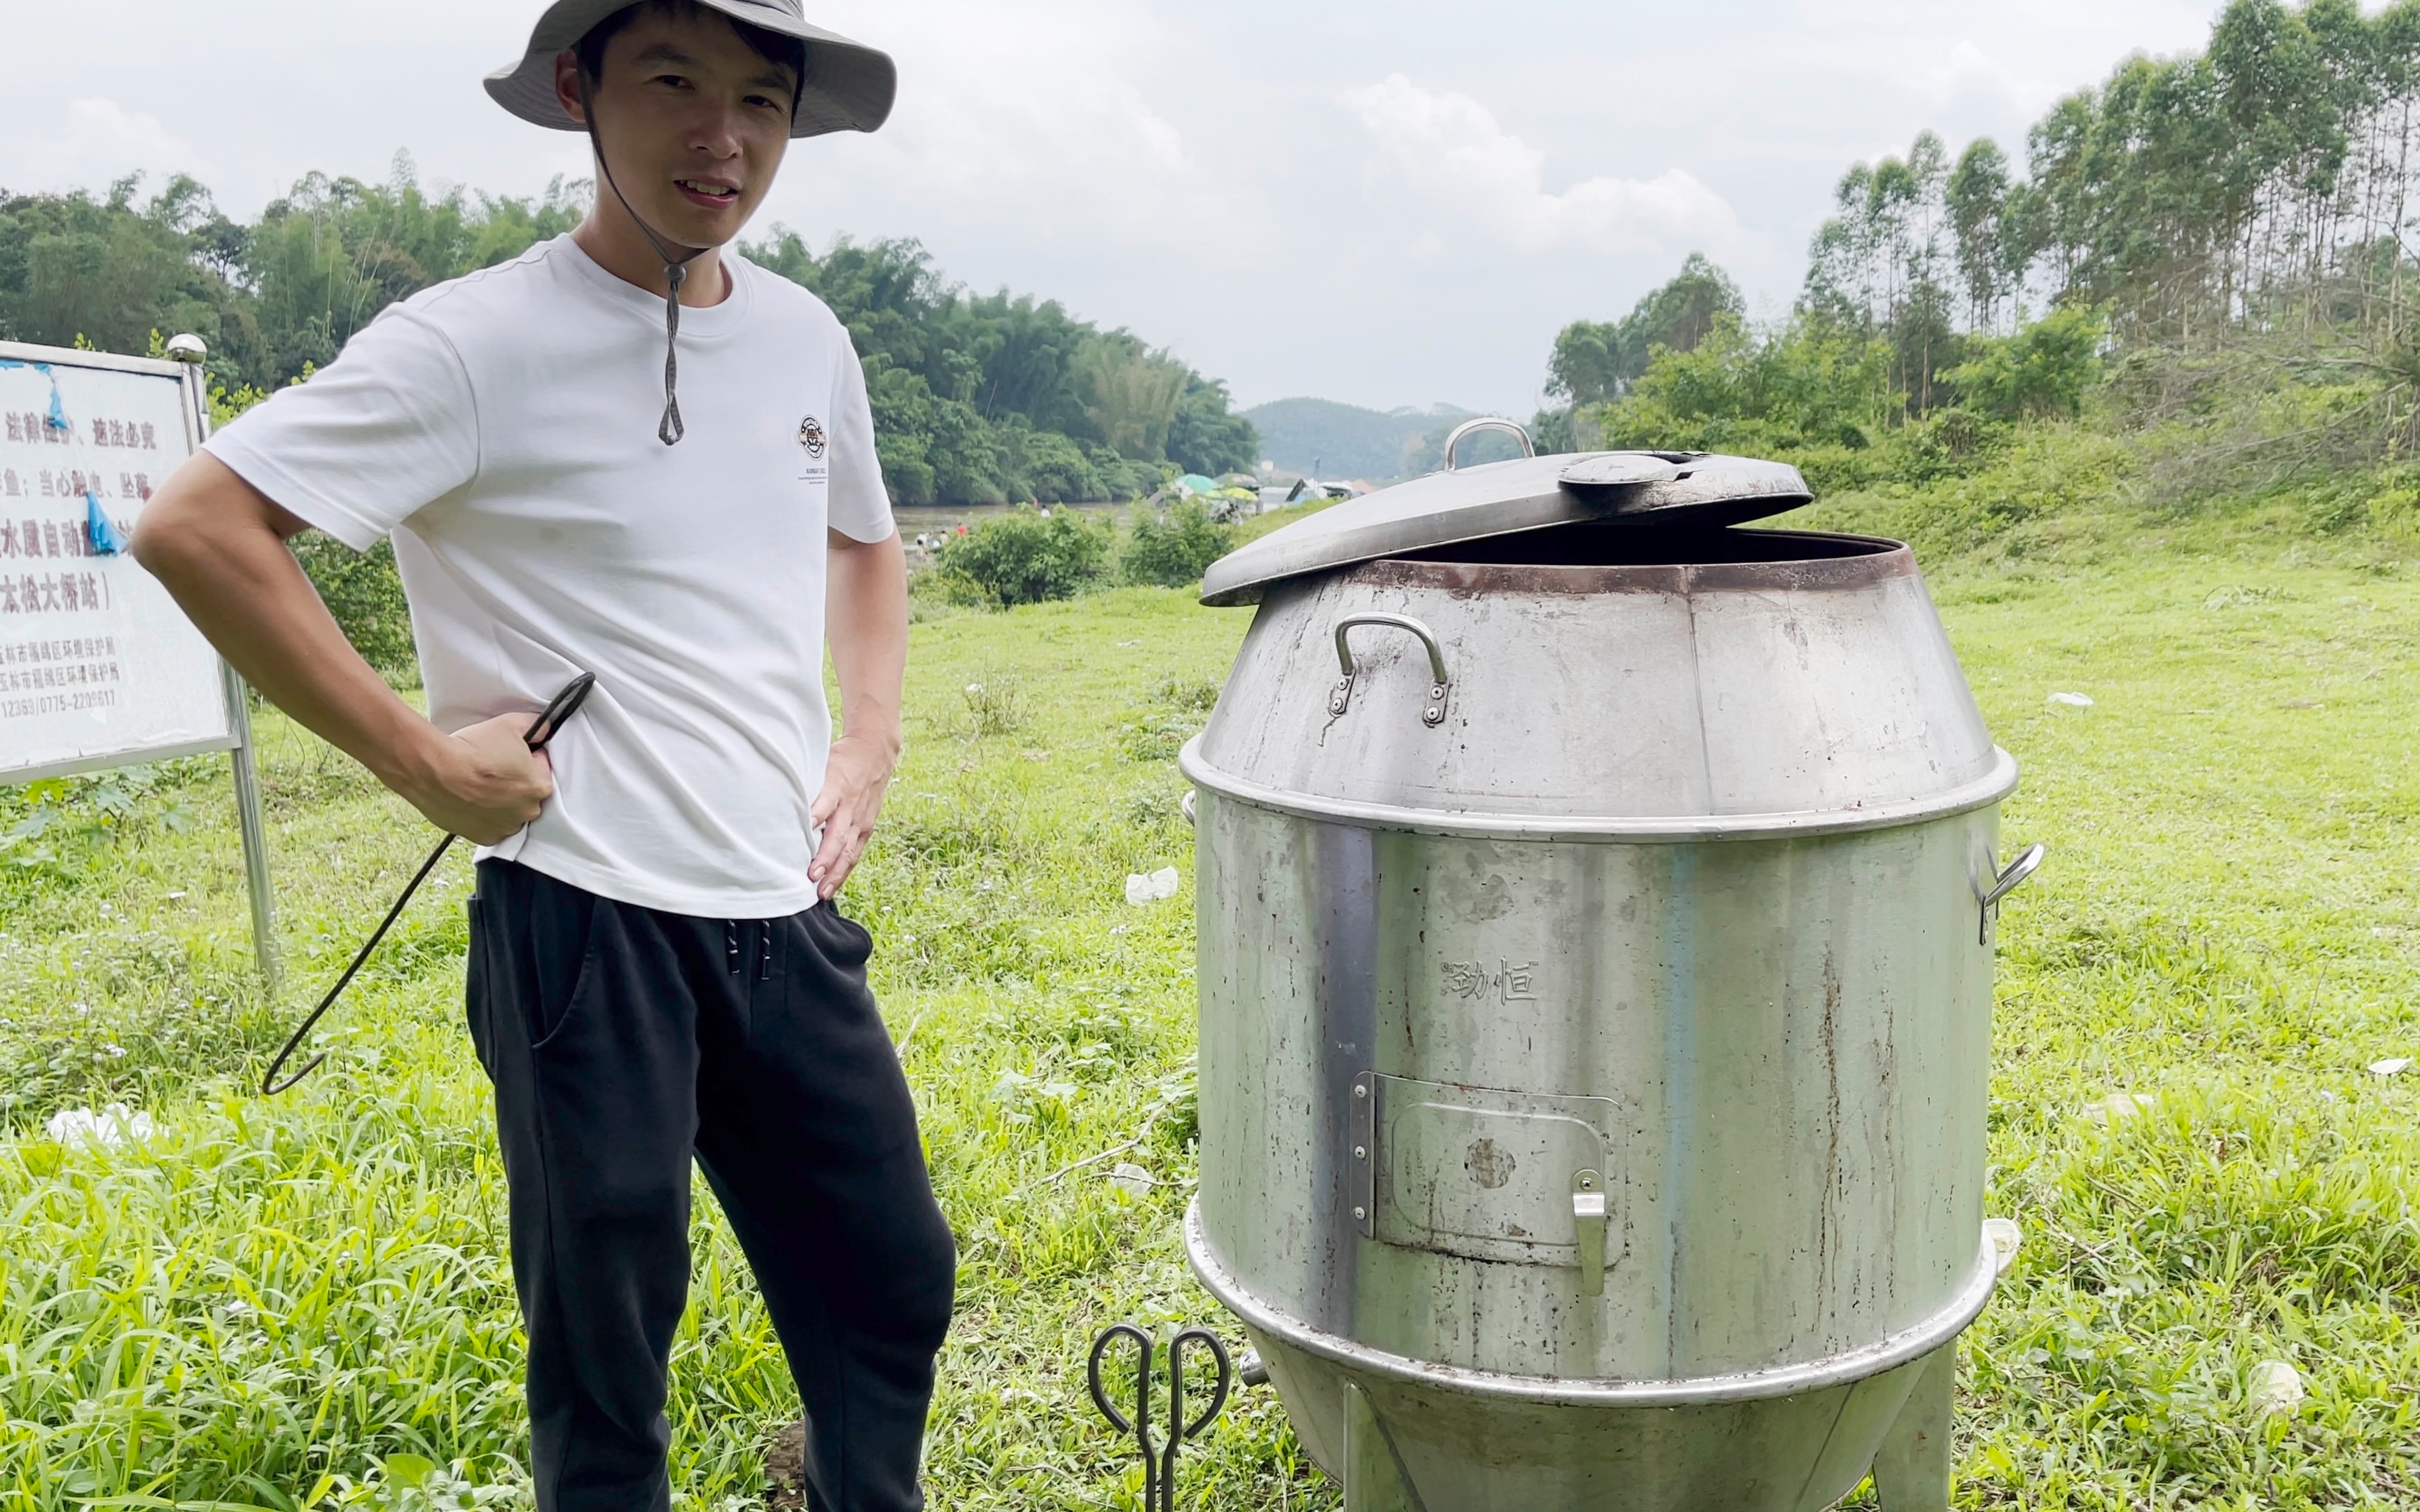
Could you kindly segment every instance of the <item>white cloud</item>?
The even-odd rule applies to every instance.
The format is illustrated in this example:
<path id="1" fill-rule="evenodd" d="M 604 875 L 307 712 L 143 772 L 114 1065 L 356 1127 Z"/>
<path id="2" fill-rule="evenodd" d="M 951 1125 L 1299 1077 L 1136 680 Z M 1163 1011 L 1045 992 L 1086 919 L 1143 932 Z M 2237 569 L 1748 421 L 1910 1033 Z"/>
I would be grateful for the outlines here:
<path id="1" fill-rule="evenodd" d="M 1103 0 L 1042 7 L 1010 7 L 957 1 L 922 7 L 897 112 L 881 133 L 861 146 L 861 181 L 883 195 L 947 206 L 949 219 L 1008 219 L 1119 244 L 1158 244 L 1191 234 L 1187 223 L 1256 197 L 1245 180 L 1249 167 L 1202 149 L 1185 124 L 1186 97 L 1151 87 L 1181 49 L 1150 12 Z"/>
<path id="2" fill-rule="evenodd" d="M 212 166 L 184 139 L 173 133 L 155 116 L 129 111 L 106 97 L 87 97 L 71 100 L 66 110 L 63 134 L 39 144 L 32 157 L 50 170 L 63 183 L 79 183 L 137 172 L 158 177 L 182 171 L 207 177 Z"/>
<path id="3" fill-rule="evenodd" d="M 2058 85 L 2025 76 L 1986 53 L 1970 39 L 1962 39 L 1953 45 L 1945 60 L 1921 71 L 1919 96 L 1936 109 L 1966 97 L 1983 96 L 2028 116 L 2040 114 L 2066 91 Z"/>
<path id="4" fill-rule="evenodd" d="M 1554 193 L 1545 189 L 1544 152 L 1504 129 L 1488 108 L 1466 94 L 1424 90 L 1401 73 L 1340 97 L 1342 102 L 1388 153 L 1398 175 L 1445 206 L 1456 207 L 1460 224 L 1492 228 L 1521 250 L 1535 252 L 1571 248 L 1618 252 L 1705 246 L 1718 250 L 1739 241 L 1741 224 L 1730 205 L 1693 176 L 1676 166 L 1649 180 L 1598 176 Z"/>

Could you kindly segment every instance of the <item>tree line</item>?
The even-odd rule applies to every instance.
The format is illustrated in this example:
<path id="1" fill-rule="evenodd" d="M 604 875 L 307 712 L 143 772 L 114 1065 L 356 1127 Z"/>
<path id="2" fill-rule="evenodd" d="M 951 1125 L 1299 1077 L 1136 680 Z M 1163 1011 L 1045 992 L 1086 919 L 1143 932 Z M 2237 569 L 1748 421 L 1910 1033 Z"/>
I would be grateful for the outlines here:
<path id="1" fill-rule="evenodd" d="M 140 353 L 160 334 L 192 330 L 210 343 L 212 373 L 238 405 L 334 362 L 346 341 L 388 304 L 430 285 L 510 258 L 578 224 L 592 186 L 557 179 L 542 195 L 522 198 L 423 186 L 406 155 L 384 184 L 313 174 L 247 224 L 225 215 L 198 181 L 179 176 L 145 199 L 139 177 L 118 180 L 106 193 L 0 194 L 0 338 Z M 865 366 L 882 460 L 896 501 L 908 504 L 1132 499 L 1180 471 L 1218 474 L 1251 467 L 1259 439 L 1223 387 L 1125 330 L 1103 330 L 1051 301 L 1004 292 L 978 296 L 945 279 L 915 240 L 836 241 L 819 254 L 779 225 L 745 255 L 821 295 L 850 330 Z"/>
<path id="2" fill-rule="evenodd" d="M 1549 392 L 1568 406 L 1539 417 L 1549 434 L 1573 443 L 1754 444 L 1854 452 L 1911 427 L 1931 432 L 2078 410 L 2096 384 L 2146 418 L 2192 415 L 2265 384 L 2326 388 L 2339 400 L 2243 444 L 2340 461 L 2390 459 L 2420 441 L 2420 349 L 2413 346 L 2413 192 L 2420 174 L 2420 0 L 2400 0 L 2368 16 L 2351 0 L 2230 0 L 2200 53 L 2127 59 L 2101 85 L 2063 98 L 2028 131 L 2021 161 L 1986 137 L 1954 154 L 1935 132 L 1920 132 L 1905 155 L 1852 166 L 1836 184 L 1833 212 L 1813 238 L 1805 285 L 1788 316 L 1761 329 L 1748 323 L 1735 285 L 1699 255 L 1618 322 L 1577 322 L 1562 331 L 1549 360 Z"/>

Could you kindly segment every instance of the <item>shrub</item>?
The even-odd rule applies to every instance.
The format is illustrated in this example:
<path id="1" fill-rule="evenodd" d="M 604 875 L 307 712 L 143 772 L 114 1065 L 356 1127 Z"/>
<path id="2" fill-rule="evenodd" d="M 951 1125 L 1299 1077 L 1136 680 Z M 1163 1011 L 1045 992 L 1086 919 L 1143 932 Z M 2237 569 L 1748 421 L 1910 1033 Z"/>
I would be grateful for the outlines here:
<path id="1" fill-rule="evenodd" d="M 968 576 L 950 567 L 944 561 L 920 570 L 911 570 L 908 581 L 912 622 L 922 621 L 932 609 L 996 609 L 1001 607 L 998 599 Z"/>
<path id="2" fill-rule="evenodd" d="M 1870 428 L 1890 410 L 1889 351 L 1885 343 L 1851 329 L 1802 316 L 1770 331 L 1752 330 L 1728 313 L 1717 315 L 1706 337 L 1689 351 L 1658 350 L 1644 374 L 1620 397 L 1578 418 L 1592 421 L 1604 445 L 1730 452 L 1753 456 L 1787 455 L 1805 451 L 1859 451 L 1871 445 Z"/>
<path id="3" fill-rule="evenodd" d="M 392 681 L 415 681 L 418 671 L 411 620 L 390 540 L 380 540 L 369 552 L 358 553 L 323 532 L 309 530 L 292 540 L 294 553 L 349 640 L 371 666 Z"/>
<path id="4" fill-rule="evenodd" d="M 1885 535 L 1905 540 L 1926 560 L 1957 557 L 1989 548 L 2005 555 L 2032 549 L 2030 543 L 2080 528 L 2087 517 L 2120 515 L 2133 507 L 2142 463 L 2134 440 L 2071 424 L 2046 423 L 2020 427 L 1968 471 L 1919 484 L 1893 479 L 1842 491 L 1820 502 L 1804 527 Z"/>
<path id="5" fill-rule="evenodd" d="M 2101 349 L 2107 331 L 2099 311 L 2082 305 L 2065 305 L 2009 336 L 1971 338 L 1972 358 L 1946 372 L 1947 380 L 1970 407 L 1995 419 L 2078 418 L 2085 395 L 2101 376 Z"/>
<path id="6" fill-rule="evenodd" d="M 194 815 L 181 790 L 207 779 L 213 764 L 206 758 L 186 758 L 162 764 L 124 766 L 91 774 L 45 779 L 0 794 L 0 864 L 62 880 L 79 880 L 94 874 L 100 856 L 125 834 L 137 833 L 147 823 L 174 832 L 191 828 Z"/>
<path id="7" fill-rule="evenodd" d="M 1072 597 L 1103 576 L 1110 548 L 1110 531 L 1106 521 L 1095 523 L 1063 509 L 1046 517 L 1035 510 L 1021 508 L 986 521 L 945 547 L 941 563 L 944 570 L 972 582 L 990 599 L 1005 607 Z"/>
<path id="8" fill-rule="evenodd" d="M 1137 518 L 1124 551 L 1121 565 L 1122 578 L 1129 584 L 1181 588 L 1198 584 L 1208 565 L 1234 548 L 1235 527 L 1216 521 L 1199 499 L 1186 499 L 1170 505 L 1162 517 L 1145 511 Z"/>

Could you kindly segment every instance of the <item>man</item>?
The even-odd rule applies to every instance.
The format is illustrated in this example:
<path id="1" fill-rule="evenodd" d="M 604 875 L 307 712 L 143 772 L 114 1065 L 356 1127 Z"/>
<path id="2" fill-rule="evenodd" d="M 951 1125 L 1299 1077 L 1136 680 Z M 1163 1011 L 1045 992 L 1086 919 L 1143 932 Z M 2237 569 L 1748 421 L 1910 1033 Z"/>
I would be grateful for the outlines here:
<path id="1" fill-rule="evenodd" d="M 951 1237 L 930 1190 L 908 1088 L 864 979 L 871 937 L 832 905 L 868 839 L 899 753 L 907 616 L 904 557 L 879 475 L 861 370 L 845 332 L 814 296 L 725 251 L 768 193 L 792 137 L 880 125 L 895 86 L 889 58 L 805 23 L 797 0 L 558 0 L 520 64 L 489 80 L 490 95 L 524 119 L 593 136 L 600 192 L 577 231 L 384 311 L 329 368 L 227 426 L 149 502 L 133 548 L 237 669 L 282 709 L 360 761 L 436 824 L 481 843 L 467 991 L 473 1039 L 494 1092 L 509 1190 L 512 1263 L 528 1335 L 533 1477 L 543 1512 L 666 1509 L 667 1356 L 686 1294 L 690 1159 L 704 1169 L 755 1271 L 806 1407 L 810 1505 L 831 1512 L 917 1509 L 921 1439 L 954 1279 Z M 350 650 L 282 542 L 313 525 L 363 550 L 391 533 L 409 595 L 431 714 L 417 716 Z M 529 714 L 582 670 L 595 692 L 540 756 L 521 743 Z M 845 732 L 832 741 L 821 678 L 828 625 Z"/>

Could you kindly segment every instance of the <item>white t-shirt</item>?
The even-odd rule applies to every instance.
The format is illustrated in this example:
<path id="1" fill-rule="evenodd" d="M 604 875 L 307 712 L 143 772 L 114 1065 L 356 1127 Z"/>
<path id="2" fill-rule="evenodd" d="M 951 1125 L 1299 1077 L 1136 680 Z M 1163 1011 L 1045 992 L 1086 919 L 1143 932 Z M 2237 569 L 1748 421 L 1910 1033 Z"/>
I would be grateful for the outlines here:
<path id="1" fill-rule="evenodd" d="M 664 302 L 602 269 L 566 237 L 387 308 L 310 382 L 284 390 L 213 437 L 207 449 L 272 501 L 358 550 L 393 534 L 433 721 L 450 731 L 507 712 L 535 712 L 582 670 L 597 674 L 593 695 L 551 745 L 557 791 L 535 823 L 489 851 L 605 897 L 694 917 L 767 919 L 813 906 L 811 806 L 824 777 L 831 728 L 823 685 L 827 527 L 869 543 L 893 533 L 861 366 L 845 330 L 816 297 L 726 251 L 733 291 L 721 304 L 681 311 L 678 393 L 687 438 L 668 448 L 656 436 L 663 403 Z"/>

